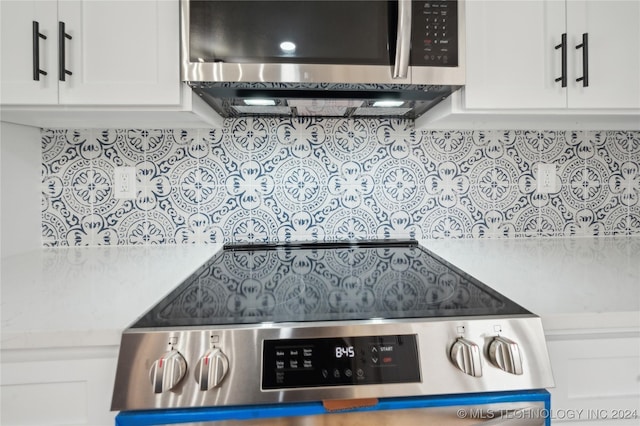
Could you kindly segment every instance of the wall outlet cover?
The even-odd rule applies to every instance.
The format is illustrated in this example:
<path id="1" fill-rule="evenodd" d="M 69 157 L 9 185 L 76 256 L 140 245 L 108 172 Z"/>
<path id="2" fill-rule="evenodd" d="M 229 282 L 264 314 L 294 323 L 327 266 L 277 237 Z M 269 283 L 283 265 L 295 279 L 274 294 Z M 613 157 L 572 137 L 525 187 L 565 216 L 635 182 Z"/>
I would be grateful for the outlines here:
<path id="1" fill-rule="evenodd" d="M 136 171 L 135 167 L 114 167 L 114 197 L 117 199 L 134 199 L 136 196 Z"/>
<path id="2" fill-rule="evenodd" d="M 539 163 L 537 171 L 537 192 L 541 194 L 545 194 L 550 193 L 557 192 L 557 183 L 556 166 L 555 164 Z"/>

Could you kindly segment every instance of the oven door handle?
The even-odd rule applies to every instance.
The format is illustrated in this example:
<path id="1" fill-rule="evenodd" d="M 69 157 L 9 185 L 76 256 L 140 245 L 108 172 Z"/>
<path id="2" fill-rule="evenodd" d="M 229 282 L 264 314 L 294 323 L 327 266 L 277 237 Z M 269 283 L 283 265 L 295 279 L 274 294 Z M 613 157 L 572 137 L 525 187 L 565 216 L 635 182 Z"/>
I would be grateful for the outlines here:
<path id="1" fill-rule="evenodd" d="M 396 45 L 396 51 L 393 75 L 393 79 L 402 79 L 407 78 L 409 65 L 411 38 L 412 14 L 412 0 L 398 0 L 398 19 Z"/>

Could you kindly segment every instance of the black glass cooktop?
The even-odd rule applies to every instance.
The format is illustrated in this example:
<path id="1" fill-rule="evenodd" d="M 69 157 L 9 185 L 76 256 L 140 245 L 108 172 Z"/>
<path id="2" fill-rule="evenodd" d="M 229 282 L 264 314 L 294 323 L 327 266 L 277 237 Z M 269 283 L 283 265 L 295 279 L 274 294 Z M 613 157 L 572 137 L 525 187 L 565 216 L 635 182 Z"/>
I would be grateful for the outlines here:
<path id="1" fill-rule="evenodd" d="M 318 321 L 446 317 L 459 316 L 504 315 L 530 314 L 526 310 L 412 241 L 375 242 L 227 246 L 137 321 L 131 328 L 226 325 L 271 322 L 297 322 Z"/>

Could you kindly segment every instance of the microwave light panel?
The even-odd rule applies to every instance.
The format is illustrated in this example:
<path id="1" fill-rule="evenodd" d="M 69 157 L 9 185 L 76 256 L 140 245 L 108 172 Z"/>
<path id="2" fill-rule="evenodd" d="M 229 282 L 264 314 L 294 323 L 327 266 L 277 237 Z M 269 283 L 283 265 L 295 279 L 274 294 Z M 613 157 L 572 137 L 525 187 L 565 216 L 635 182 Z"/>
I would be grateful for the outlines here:
<path id="1" fill-rule="evenodd" d="M 353 116 L 401 116 L 411 111 L 411 108 L 400 108 L 390 107 L 382 109 L 378 107 L 361 107 L 363 108 L 358 108 L 354 111 Z"/>
<path id="2" fill-rule="evenodd" d="M 279 46 L 282 51 L 287 53 L 291 53 L 295 51 L 296 49 L 296 44 L 290 41 L 283 41 Z"/>
<path id="3" fill-rule="evenodd" d="M 346 99 L 288 99 L 287 101 L 288 105 L 295 107 L 302 108 L 314 109 L 319 109 L 331 107 L 350 108 L 355 107 L 359 107 L 363 105 L 364 101 L 360 100 Z"/>
<path id="4" fill-rule="evenodd" d="M 245 105 L 252 106 L 274 106 L 276 105 L 276 101 L 272 99 L 261 99 L 255 98 L 257 99 L 244 99 L 243 101 Z"/>
<path id="5" fill-rule="evenodd" d="M 378 100 L 380 101 L 375 101 L 372 106 L 375 107 L 380 107 L 384 108 L 393 107 L 399 107 L 405 103 L 404 101 L 400 100 Z"/>
<path id="6" fill-rule="evenodd" d="M 346 107 L 334 107 L 312 108 L 300 106 L 296 107 L 297 116 L 308 116 L 331 117 L 343 117 L 346 115 L 347 109 Z"/>
<path id="7" fill-rule="evenodd" d="M 231 106 L 237 113 L 243 114 L 266 115 L 289 116 L 293 114 L 292 113 L 290 108 L 286 106 L 254 106 L 236 105 Z"/>

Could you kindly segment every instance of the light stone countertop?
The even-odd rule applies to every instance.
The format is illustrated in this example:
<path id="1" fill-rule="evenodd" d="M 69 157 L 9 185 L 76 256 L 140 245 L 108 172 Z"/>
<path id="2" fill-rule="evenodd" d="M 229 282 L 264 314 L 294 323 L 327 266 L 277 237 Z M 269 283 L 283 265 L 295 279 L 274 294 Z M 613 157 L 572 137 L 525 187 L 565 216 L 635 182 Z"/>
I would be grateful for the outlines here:
<path id="1" fill-rule="evenodd" d="M 438 240 L 421 241 L 424 247 L 541 317 L 547 335 L 624 331 L 640 332 L 640 237 L 610 237 L 604 238 L 510 239 Z"/>
<path id="2" fill-rule="evenodd" d="M 2 350 L 35 348 L 101 346 L 119 345 L 122 331 L 173 289 L 220 249 L 222 245 L 178 245 L 174 246 L 126 246 L 75 248 L 49 248 L 10 257 L 2 258 L 0 296 L 1 344 Z"/>
<path id="3" fill-rule="evenodd" d="M 67 347 L 118 346 L 122 331 L 180 283 L 220 249 L 221 245 L 82 248 L 45 249 L 2 259 L 0 291 L 1 344 L 2 350 Z M 640 327 L 640 237 L 613 238 L 490 240 L 429 240 L 421 242 L 424 246 L 481 281 L 542 317 L 547 335 L 588 331 L 639 331 Z"/>

